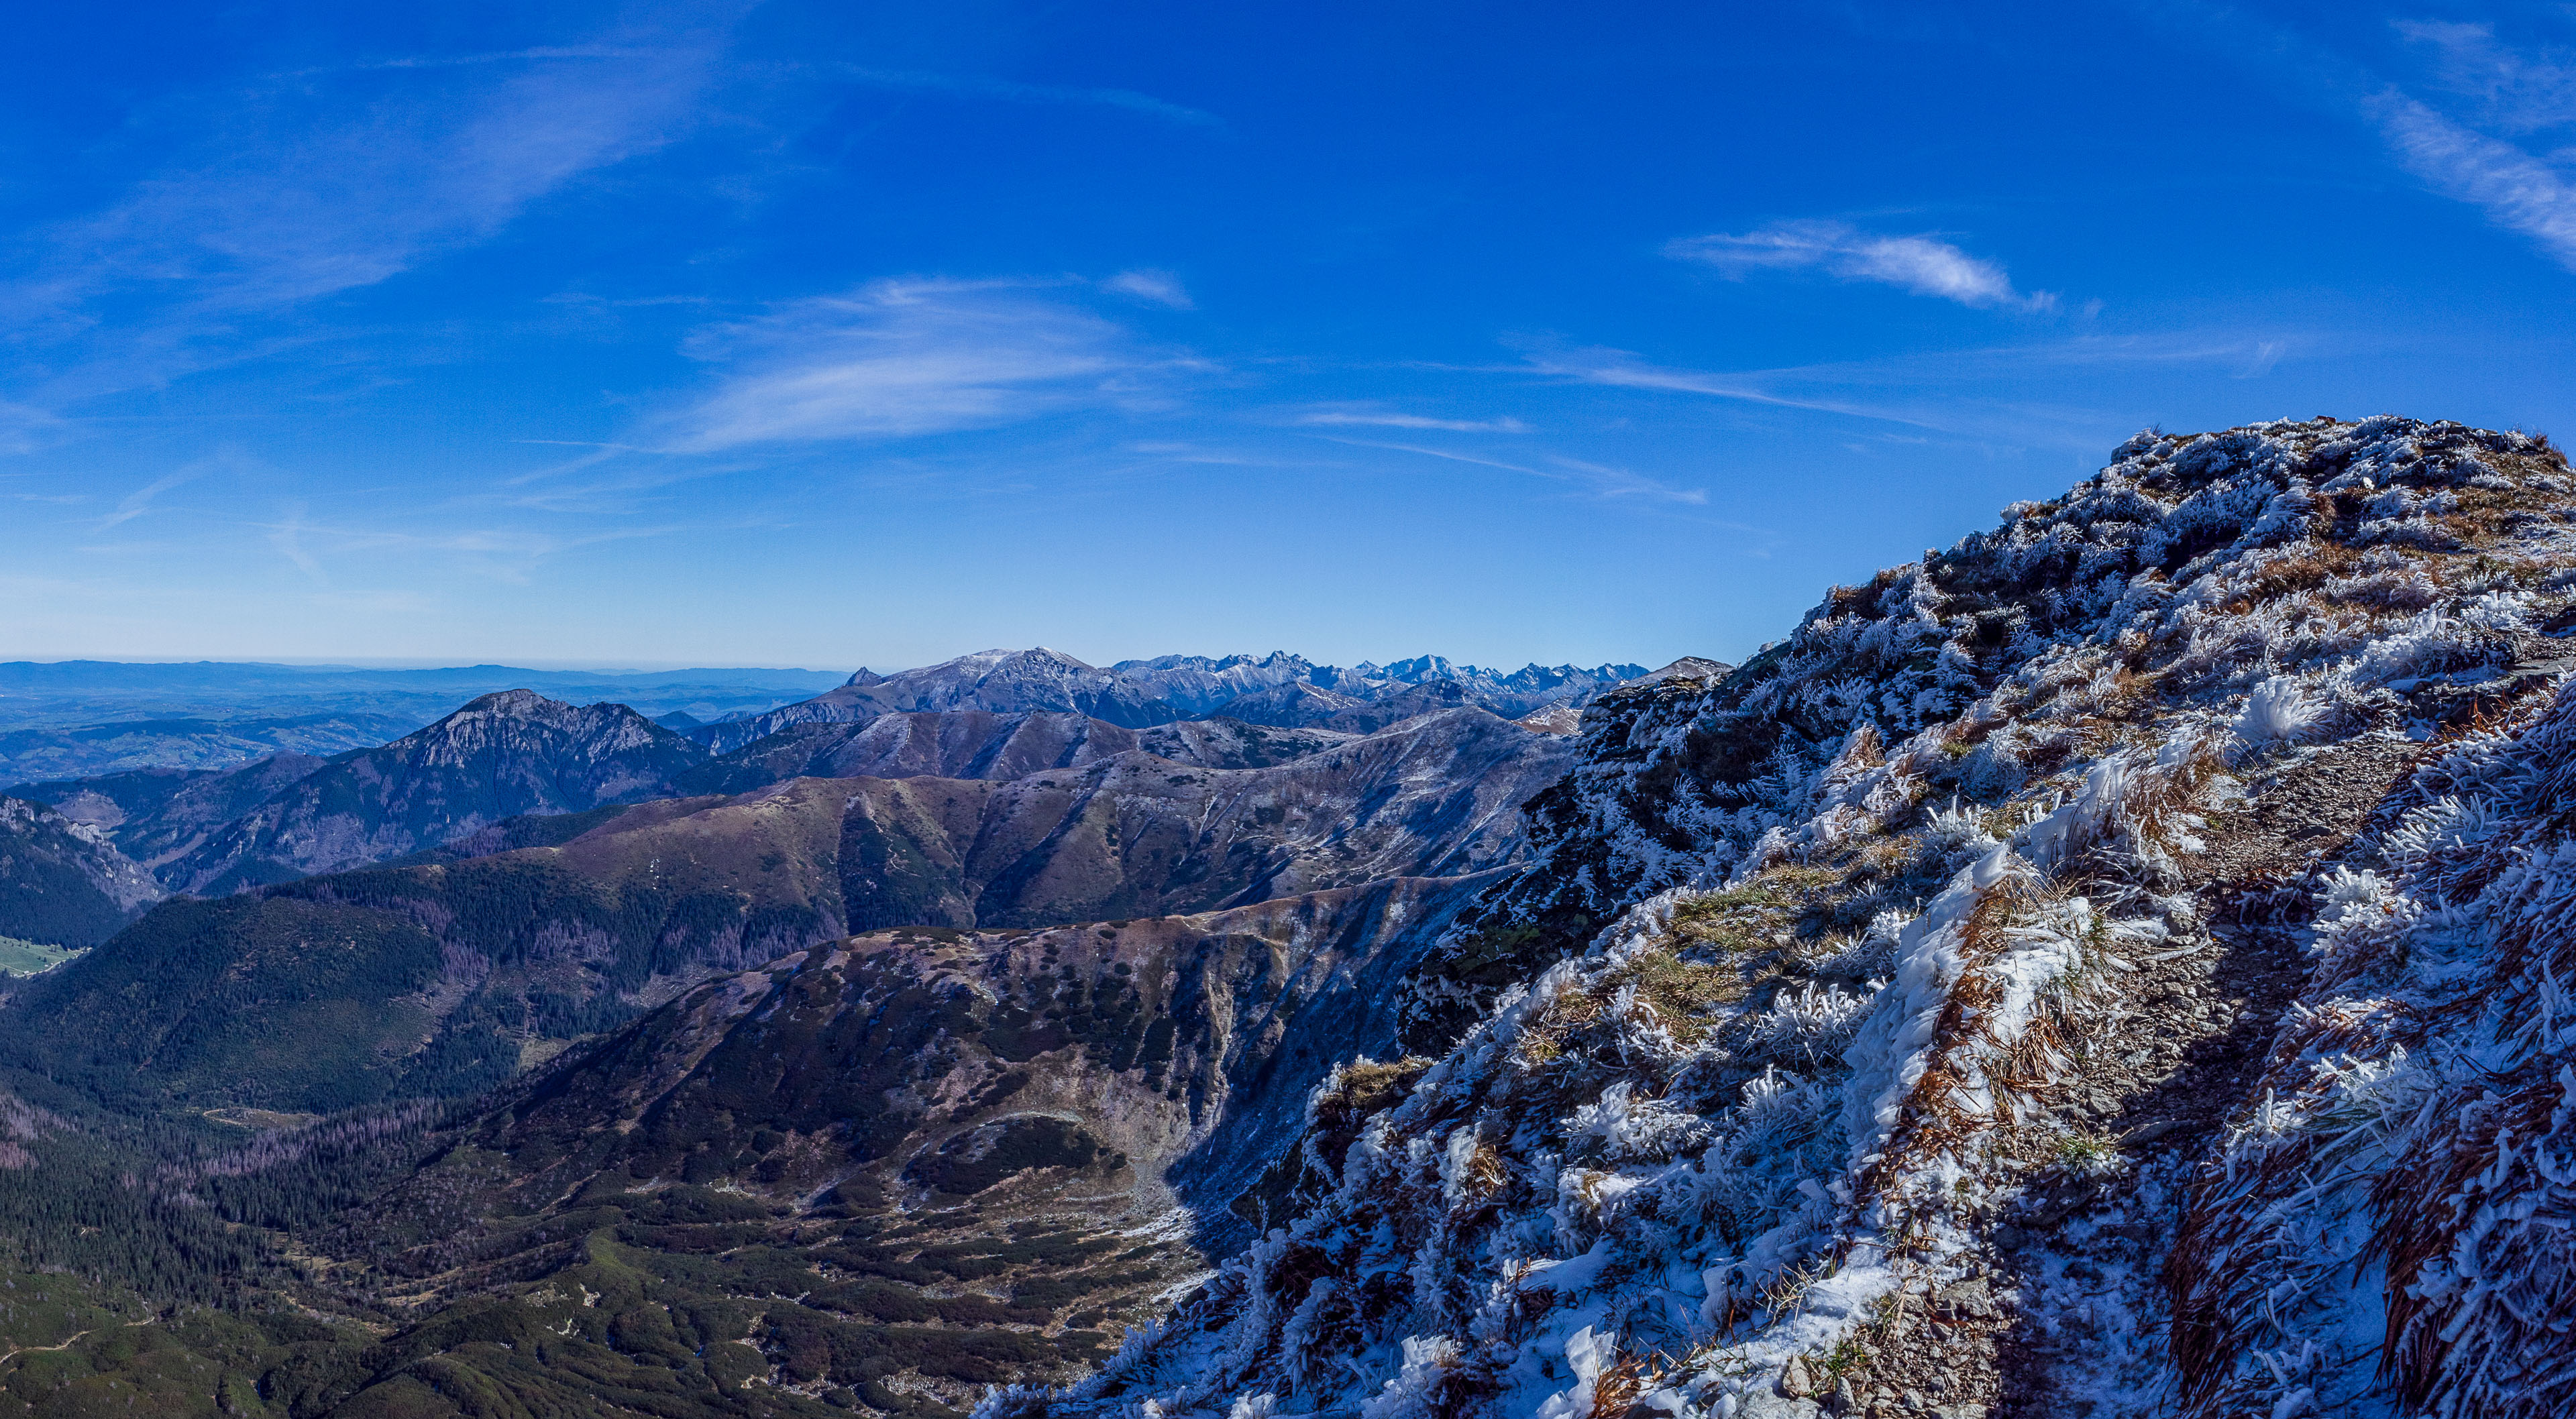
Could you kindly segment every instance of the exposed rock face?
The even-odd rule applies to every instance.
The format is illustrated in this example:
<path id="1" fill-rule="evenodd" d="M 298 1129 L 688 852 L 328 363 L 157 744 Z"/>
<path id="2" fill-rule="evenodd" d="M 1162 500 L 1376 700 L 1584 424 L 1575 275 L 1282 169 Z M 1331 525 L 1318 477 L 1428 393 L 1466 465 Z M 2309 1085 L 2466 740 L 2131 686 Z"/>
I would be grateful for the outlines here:
<path id="1" fill-rule="evenodd" d="M 1137 731 L 1071 712 L 997 713 L 986 711 L 886 713 L 858 721 L 817 721 L 791 725 L 691 771 L 680 780 L 683 790 L 698 793 L 741 793 L 793 777 L 878 778 L 932 777 L 1009 779 L 1048 769 L 1079 767 L 1137 748 Z"/>
<path id="2" fill-rule="evenodd" d="M 1340 730 L 1312 727 L 1273 727 L 1225 716 L 1179 722 L 1139 733 L 1138 746 L 1144 752 L 1194 767 L 1229 770 L 1273 767 L 1351 742 L 1357 736 Z"/>
<path id="3" fill-rule="evenodd" d="M 100 831 L 29 800 L 0 796 L 0 936 L 55 946 L 88 947 L 112 934 L 163 893 L 151 876 L 116 850 Z"/>
<path id="4" fill-rule="evenodd" d="M 1285 727 L 1326 724 L 1342 713 L 1365 708 L 1369 701 L 1309 683 L 1299 682 L 1275 686 L 1231 700 L 1226 707 L 1229 716 L 1248 723 Z"/>
<path id="5" fill-rule="evenodd" d="M 2569 778 L 2576 485 L 2557 451 L 2527 436 L 2386 418 L 2132 439 L 2101 476 L 1939 554 L 1830 595 L 1788 639 L 1719 681 L 1680 676 L 1603 699 L 1585 719 L 1582 763 L 1534 810 L 1543 852 L 1417 971 L 1407 1031 L 1433 1051 L 1392 1087 L 1360 1070 L 1318 1095 L 1288 1221 L 1074 1393 L 1010 1396 L 993 1413 L 1259 1413 L 1265 1395 L 1370 1415 L 1972 1413 L 2133 1415 L 2559 1413 L 2573 1350 L 2545 1318 L 2568 1303 L 2564 1128 L 2576 1030 L 2564 1028 Z"/>
<path id="6" fill-rule="evenodd" d="M 485 695 L 430 726 L 378 748 L 344 754 L 320 764 L 282 756 L 227 773 L 119 776 L 113 781 L 48 785 L 75 814 L 115 830 L 172 890 L 206 895 L 403 856 L 521 814 L 575 812 L 672 793 L 674 778 L 707 757 L 702 749 L 619 704 L 573 707 L 522 690 Z"/>

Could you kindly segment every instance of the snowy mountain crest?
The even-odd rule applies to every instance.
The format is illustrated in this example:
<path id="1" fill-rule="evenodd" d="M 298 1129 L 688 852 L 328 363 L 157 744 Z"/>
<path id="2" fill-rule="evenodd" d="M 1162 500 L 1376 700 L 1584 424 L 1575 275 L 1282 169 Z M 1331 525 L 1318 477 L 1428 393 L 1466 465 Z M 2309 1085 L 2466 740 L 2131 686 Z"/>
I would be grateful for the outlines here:
<path id="1" fill-rule="evenodd" d="M 2576 773 L 2576 642 L 2576 482 L 2545 440 L 2387 417 L 2132 438 L 2099 476 L 1921 561 L 1831 593 L 1788 639 L 1721 679 L 1674 677 L 1607 695 L 1586 714 L 1577 770 L 1531 806 L 1541 855 L 1449 934 L 1412 987 L 1413 1060 L 1343 1068 L 1309 1101 L 1307 1137 L 1265 1189 L 1268 1234 L 1073 1391 L 996 1390 L 983 1414 L 1717 1415 L 2087 1413 L 2099 1415 L 2560 1414 L 2568 1408 L 2576 1171 L 2576 1027 L 2568 1024 L 2576 844 L 2563 790 Z"/>

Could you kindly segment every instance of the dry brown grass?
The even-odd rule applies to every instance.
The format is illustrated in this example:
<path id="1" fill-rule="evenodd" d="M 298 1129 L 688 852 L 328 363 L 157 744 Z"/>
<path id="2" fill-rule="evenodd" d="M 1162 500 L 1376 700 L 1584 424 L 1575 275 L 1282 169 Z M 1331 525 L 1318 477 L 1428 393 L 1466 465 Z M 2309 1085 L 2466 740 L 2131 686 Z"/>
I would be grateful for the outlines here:
<path id="1" fill-rule="evenodd" d="M 1916 1161 L 1964 1145 L 1984 1121 L 1966 1103 L 1972 1050 L 1993 1056 L 2001 1045 L 1991 1034 L 1990 1021 L 2002 991 L 1982 968 L 2009 948 L 2006 932 L 2044 890 L 2030 882 L 2009 880 L 1977 901 L 1962 926 L 1962 953 L 1968 964 L 1951 992 L 1935 1028 L 1935 1042 L 1930 1063 L 1902 1105 L 1888 1145 L 1863 1174 L 1860 1185 L 1867 1194 L 1885 1194 L 1890 1179 Z M 2034 1071 L 2025 1078 L 2033 1088 L 2044 1078 L 2045 1057 L 2035 1054 L 2026 1059 Z"/>
<path id="2" fill-rule="evenodd" d="M 1604 1000 L 1587 990 L 1569 989 L 1560 993 L 1523 1026 L 1514 1048 L 1525 1065 L 1536 1066 L 1559 1058 L 1570 1036 L 1601 1018 L 1606 1008 Z"/>
<path id="3" fill-rule="evenodd" d="M 1665 950 L 1647 950 L 1604 977 L 1601 989 L 1614 993 L 1623 986 L 1635 984 L 1638 998 L 1651 1007 L 1677 1040 L 1690 1044 L 1704 1036 L 1712 1025 L 1704 1016 L 1710 1009 L 1739 1000 L 1747 993 L 1742 971 L 1732 961 L 1703 965 L 1685 961 Z"/>
<path id="4" fill-rule="evenodd" d="M 1758 1293 L 1757 1299 L 1760 1309 L 1776 1318 L 1790 1315 L 1800 1306 L 1807 1291 L 1832 1272 L 1832 1261 L 1821 1259 L 1808 1265 L 1786 1268 Z"/>
<path id="5" fill-rule="evenodd" d="M 1479 1141 L 1460 1175 L 1461 1190 L 1470 1208 L 1481 1206 L 1499 1196 L 1509 1184 L 1509 1173 L 1502 1154 L 1492 1143 Z"/>
<path id="6" fill-rule="evenodd" d="M 2267 601 L 2297 592 L 2317 589 L 2331 578 L 2349 575 L 2362 564 L 2363 553 L 2338 543 L 2327 541 L 2314 543 L 2300 554 L 2271 561 L 2265 564 L 2255 576 L 2249 591 L 2257 599 Z"/>
<path id="7" fill-rule="evenodd" d="M 1328 1129 L 1355 1128 L 1360 1121 L 1399 1102 L 1434 1062 L 1418 1055 L 1391 1062 L 1357 1061 L 1345 1067 L 1332 1090 L 1314 1100 L 1316 1126 Z"/>
<path id="8" fill-rule="evenodd" d="M 1616 1361 L 1602 1370 L 1595 1378 L 1592 1405 L 1588 1412 L 1592 1419 L 1624 1419 L 1637 1398 L 1656 1386 L 1660 1369 L 1646 1355 L 1622 1354 Z"/>

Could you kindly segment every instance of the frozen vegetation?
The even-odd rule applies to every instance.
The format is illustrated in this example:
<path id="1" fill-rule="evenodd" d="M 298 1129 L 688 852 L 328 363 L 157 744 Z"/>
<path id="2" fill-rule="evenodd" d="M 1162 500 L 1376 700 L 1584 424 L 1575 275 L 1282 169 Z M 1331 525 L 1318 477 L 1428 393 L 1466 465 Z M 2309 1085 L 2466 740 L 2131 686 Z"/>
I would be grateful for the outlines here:
<path id="1" fill-rule="evenodd" d="M 2576 579 L 2576 483 L 2544 440 L 2387 417 L 2130 439 L 2100 475 L 1923 561 L 1832 592 L 1787 639 L 1724 678 L 1676 678 L 1610 695 L 1587 714 L 1576 772 L 1534 808 L 1540 856 L 1443 941 L 1407 1005 L 1425 1055 L 1343 1066 L 1312 1097 L 1261 1237 L 1076 1389 L 996 1389 L 984 1415 L 1743 1416 L 1809 1415 L 2558 1415 L 2576 1406 L 2576 751 L 2576 644 L 2561 639 Z"/>

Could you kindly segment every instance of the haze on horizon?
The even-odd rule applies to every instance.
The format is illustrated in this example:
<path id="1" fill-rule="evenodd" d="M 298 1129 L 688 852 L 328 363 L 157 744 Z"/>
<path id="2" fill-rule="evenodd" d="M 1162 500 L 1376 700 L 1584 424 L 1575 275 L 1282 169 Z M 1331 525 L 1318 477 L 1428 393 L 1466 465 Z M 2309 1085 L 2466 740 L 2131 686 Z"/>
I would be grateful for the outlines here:
<path id="1" fill-rule="evenodd" d="M 9 538 L 0 657 L 907 668 L 988 647 L 1050 645 L 1086 660 L 1279 649 L 1342 665 L 1432 653 L 1484 665 L 1737 657 L 1786 631 L 1818 595 L 2063 490 L 2132 431 L 2390 411 L 2502 427 L 2569 428 L 2567 308 L 2576 256 L 2576 23 L 2554 6 L 2259 6 L 1500 7 L 1468 20 L 1446 6 L 842 7 L 776 4 L 460 6 L 407 15 L 300 4 L 29 13 L 5 67 L 0 492 Z"/>

